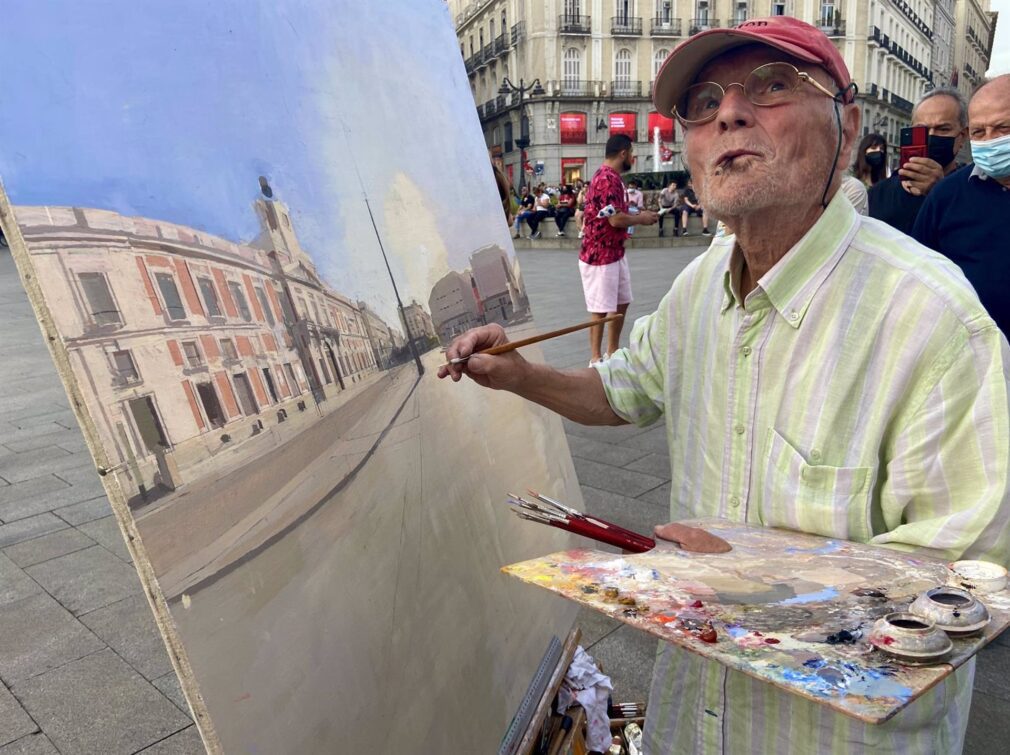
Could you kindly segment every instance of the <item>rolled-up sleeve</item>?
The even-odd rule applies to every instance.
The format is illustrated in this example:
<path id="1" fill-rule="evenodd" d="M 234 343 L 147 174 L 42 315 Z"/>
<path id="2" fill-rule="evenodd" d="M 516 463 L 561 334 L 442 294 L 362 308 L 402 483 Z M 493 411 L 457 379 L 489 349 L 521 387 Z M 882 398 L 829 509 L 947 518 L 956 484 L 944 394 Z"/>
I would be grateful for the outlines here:
<path id="1" fill-rule="evenodd" d="M 897 428 L 889 448 L 880 500 L 886 530 L 871 541 L 905 550 L 923 551 L 943 559 L 978 558 L 1010 566 L 1010 408 L 1008 398 L 1010 371 L 1010 347 L 994 324 L 950 344 L 933 374 L 940 375 L 908 422 Z"/>
<path id="2" fill-rule="evenodd" d="M 661 417 L 666 409 L 666 386 L 665 382 L 670 344 L 669 335 L 669 307 L 671 294 L 666 295 L 655 312 L 636 321 L 631 332 L 629 346 L 619 350 L 606 361 L 594 365 L 601 377 L 609 404 L 616 414 L 627 421 L 640 426 L 649 425 Z"/>

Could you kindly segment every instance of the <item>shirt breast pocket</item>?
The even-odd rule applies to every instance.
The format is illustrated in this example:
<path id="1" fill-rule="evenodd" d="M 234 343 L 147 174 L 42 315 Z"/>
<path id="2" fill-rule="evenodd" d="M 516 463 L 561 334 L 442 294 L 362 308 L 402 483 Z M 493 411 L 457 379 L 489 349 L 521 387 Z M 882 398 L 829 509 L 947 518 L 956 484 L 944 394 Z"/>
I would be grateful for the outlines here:
<path id="1" fill-rule="evenodd" d="M 858 542 L 867 542 L 872 535 L 870 517 L 871 467 L 838 467 L 821 464 L 812 464 L 774 428 L 769 428 L 764 488 L 760 514 L 763 525 Z"/>

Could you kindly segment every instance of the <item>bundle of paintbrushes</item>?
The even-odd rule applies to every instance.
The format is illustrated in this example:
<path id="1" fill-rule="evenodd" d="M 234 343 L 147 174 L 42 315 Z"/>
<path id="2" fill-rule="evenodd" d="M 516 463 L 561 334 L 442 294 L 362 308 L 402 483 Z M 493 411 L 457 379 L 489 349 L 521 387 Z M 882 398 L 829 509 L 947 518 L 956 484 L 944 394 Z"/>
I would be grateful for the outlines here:
<path id="1" fill-rule="evenodd" d="M 601 542 L 621 548 L 627 551 L 638 553 L 649 551 L 655 547 L 655 541 L 643 535 L 623 528 L 615 524 L 585 514 L 569 507 L 551 498 L 529 490 L 530 500 L 508 493 L 508 503 L 512 506 L 512 510 L 519 518 L 550 525 Z"/>

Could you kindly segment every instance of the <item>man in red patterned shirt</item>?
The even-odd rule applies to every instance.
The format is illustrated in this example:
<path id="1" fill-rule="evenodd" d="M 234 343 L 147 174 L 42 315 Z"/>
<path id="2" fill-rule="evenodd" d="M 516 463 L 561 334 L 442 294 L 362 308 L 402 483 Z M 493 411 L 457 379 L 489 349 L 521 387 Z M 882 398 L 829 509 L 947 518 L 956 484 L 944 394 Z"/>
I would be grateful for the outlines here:
<path id="1" fill-rule="evenodd" d="M 625 314 L 632 299 L 628 265 L 625 257 L 624 244 L 628 228 L 634 225 L 652 225 L 658 221 L 658 213 L 643 210 L 637 214 L 629 214 L 625 187 L 619 173 L 631 170 L 634 160 L 632 141 L 627 135 L 617 134 L 608 139 L 603 163 L 590 182 L 585 198 L 584 233 L 579 260 L 579 264 L 587 308 L 593 319 L 601 319 L 612 313 Z M 591 356 L 591 364 L 602 361 L 601 352 L 604 326 L 598 325 L 589 329 Z M 618 349 L 623 320 L 609 323 L 607 357 Z"/>

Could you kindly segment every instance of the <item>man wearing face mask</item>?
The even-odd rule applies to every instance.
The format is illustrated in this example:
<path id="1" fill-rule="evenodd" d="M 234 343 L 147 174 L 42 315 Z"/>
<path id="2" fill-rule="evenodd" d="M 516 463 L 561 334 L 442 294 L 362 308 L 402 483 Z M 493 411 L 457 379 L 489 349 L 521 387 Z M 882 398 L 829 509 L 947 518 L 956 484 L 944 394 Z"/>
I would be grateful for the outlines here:
<path id="1" fill-rule="evenodd" d="M 974 164 L 959 169 L 939 183 L 926 199 L 918 215 L 912 234 L 918 241 L 940 252 L 959 265 L 990 315 L 1006 336 L 1010 334 L 1010 245 L 1007 240 L 1006 220 L 1010 212 L 1010 73 L 991 80 L 976 91 L 969 106 L 969 133 Z"/>
<path id="2" fill-rule="evenodd" d="M 928 157 L 914 157 L 898 172 L 871 187 L 868 192 L 870 216 L 883 221 L 907 234 L 911 234 L 917 216 L 928 194 L 939 181 L 956 170 L 955 156 L 962 147 L 967 134 L 967 107 L 958 89 L 950 87 L 937 87 L 924 95 L 914 110 L 912 120 L 914 126 L 922 126 L 928 129 L 927 149 Z"/>

